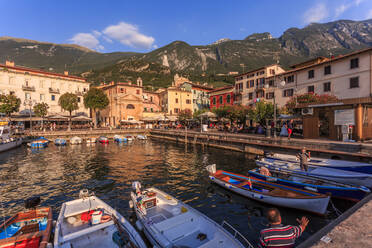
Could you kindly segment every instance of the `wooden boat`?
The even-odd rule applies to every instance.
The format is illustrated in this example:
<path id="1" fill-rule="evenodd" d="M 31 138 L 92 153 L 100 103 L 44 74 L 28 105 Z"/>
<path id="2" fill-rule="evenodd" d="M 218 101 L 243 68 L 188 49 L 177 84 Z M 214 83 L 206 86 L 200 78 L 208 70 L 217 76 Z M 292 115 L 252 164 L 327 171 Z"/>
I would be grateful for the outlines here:
<path id="1" fill-rule="evenodd" d="M 49 142 L 49 140 L 43 137 L 39 137 L 39 138 L 29 143 L 28 144 L 29 147 L 34 148 L 44 148 L 48 146 Z"/>
<path id="2" fill-rule="evenodd" d="M 248 171 L 249 175 L 253 176 L 256 178 L 270 182 L 275 182 L 275 183 L 316 192 L 323 194 L 329 194 L 335 198 L 344 199 L 354 201 L 358 201 L 365 197 L 370 191 L 369 189 L 363 186 L 353 186 L 315 177 L 310 176 L 306 176 L 299 174 L 294 174 L 289 172 L 283 171 L 278 171 L 264 167 L 270 175 L 263 173 L 262 167 Z"/>
<path id="3" fill-rule="evenodd" d="M 274 205 L 304 210 L 318 214 L 323 215 L 326 213 L 327 208 L 330 198 L 330 196 L 307 190 L 299 189 L 262 180 L 251 176 L 245 176 L 220 170 L 216 171 L 216 165 L 215 164 L 207 166 L 207 171 L 210 173 L 209 178 L 215 183 L 227 189 L 246 197 L 262 202 Z"/>
<path id="4" fill-rule="evenodd" d="M 52 214 L 52 209 L 49 207 L 39 207 L 41 208 L 32 209 L 20 212 L 10 218 L 4 223 L 0 225 L 0 247 L 8 248 L 12 247 L 17 248 L 25 247 L 30 248 L 36 248 L 38 247 L 43 248 L 47 247 L 52 229 L 53 225 Z"/>
<path id="5" fill-rule="evenodd" d="M 109 143 L 109 139 L 108 138 L 104 136 L 100 136 L 98 139 L 98 143 L 99 142 L 103 144 L 108 144 Z"/>
<path id="6" fill-rule="evenodd" d="M 56 140 L 55 138 L 54 144 L 57 146 L 65 146 L 67 143 L 65 139 L 57 138 Z"/>
<path id="7" fill-rule="evenodd" d="M 62 204 L 61 210 L 56 225 L 54 239 L 54 248 L 62 248 L 109 247 L 145 248 L 146 246 L 140 235 L 126 219 L 118 212 L 97 197 L 89 195 L 88 190 L 81 191 L 80 198 Z"/>
<path id="8" fill-rule="evenodd" d="M 363 186 L 370 188 L 372 188 L 372 175 L 370 174 L 361 173 L 336 169 L 324 167 L 312 166 L 310 165 L 307 172 L 300 169 L 299 163 L 294 163 L 286 161 L 281 161 L 269 158 L 262 158 L 255 161 L 258 166 L 262 166 L 279 171 L 285 171 L 289 172 L 307 176 L 311 176 L 325 179 L 342 183 Z"/>
<path id="9" fill-rule="evenodd" d="M 70 139 L 70 144 L 75 145 L 83 143 L 82 142 L 82 138 L 78 137 L 79 136 L 75 136 Z"/>
<path id="10" fill-rule="evenodd" d="M 143 229 L 146 236 L 154 247 L 162 248 L 181 247 L 203 247 L 207 248 L 224 247 L 245 247 L 238 240 L 233 237 L 240 235 L 242 240 L 247 240 L 234 229 L 236 233 L 234 236 L 227 231 L 222 227 L 206 216 L 182 202 L 156 188 L 149 188 L 142 191 L 139 183 L 134 181 L 133 186 L 135 192 L 131 192 L 131 200 L 130 204 L 134 207 L 138 220 L 136 224 L 139 229 Z"/>
<path id="11" fill-rule="evenodd" d="M 127 142 L 127 138 L 126 138 L 123 136 L 119 135 L 115 135 L 114 138 L 114 142 L 120 143 Z"/>
<path id="12" fill-rule="evenodd" d="M 314 166 L 318 166 L 325 167 L 333 169 L 338 169 L 348 171 L 357 172 L 361 173 L 372 174 L 372 164 L 370 163 L 365 163 L 350 161 L 340 160 L 326 159 L 320 158 L 312 157 L 308 160 L 308 164 Z M 275 160 L 292 162 L 293 163 L 299 163 L 298 159 L 297 157 L 293 155 L 283 154 L 274 154 L 272 155 L 266 155 L 266 157 Z"/>

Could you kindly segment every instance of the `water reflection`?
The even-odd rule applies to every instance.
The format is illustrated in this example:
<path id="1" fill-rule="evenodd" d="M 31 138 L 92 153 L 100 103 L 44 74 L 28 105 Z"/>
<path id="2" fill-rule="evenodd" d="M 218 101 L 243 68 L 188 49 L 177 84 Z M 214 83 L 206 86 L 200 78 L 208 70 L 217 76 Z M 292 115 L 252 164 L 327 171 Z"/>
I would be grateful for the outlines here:
<path id="1" fill-rule="evenodd" d="M 52 205 L 54 209 L 54 215 L 56 219 L 60 207 L 63 202 L 77 197 L 79 190 L 83 188 L 88 188 L 105 201 L 127 217 L 133 214 L 128 204 L 132 181 L 136 180 L 140 181 L 144 187 L 155 186 L 184 201 L 207 215 L 219 223 L 225 219 L 251 240 L 257 240 L 259 230 L 266 227 L 267 223 L 263 214 L 268 206 L 249 200 L 210 183 L 204 166 L 215 162 L 218 168 L 244 174 L 255 166 L 253 157 L 240 153 L 192 145 L 185 146 L 176 144 L 152 141 L 138 142 L 126 143 L 119 145 L 112 143 L 105 145 L 97 144 L 93 146 L 79 145 L 63 147 L 56 147 L 52 145 L 44 150 L 40 150 L 36 152 L 24 147 L 0 155 L 0 178 L 2 215 L 9 216 L 23 208 L 23 199 L 36 195 L 41 195 L 44 205 Z M 296 218 L 305 214 L 310 217 L 311 221 L 303 239 L 326 224 L 329 220 L 298 211 L 280 208 L 285 223 L 296 224 Z"/>

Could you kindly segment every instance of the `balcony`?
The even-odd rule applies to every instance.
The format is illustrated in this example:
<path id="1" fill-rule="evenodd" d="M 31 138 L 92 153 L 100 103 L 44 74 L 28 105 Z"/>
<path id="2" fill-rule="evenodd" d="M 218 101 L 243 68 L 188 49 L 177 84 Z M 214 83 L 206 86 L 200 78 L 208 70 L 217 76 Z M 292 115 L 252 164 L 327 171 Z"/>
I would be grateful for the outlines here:
<path id="1" fill-rule="evenodd" d="M 33 91 L 34 92 L 35 91 L 35 87 L 33 86 L 22 85 L 22 90 L 25 91 Z"/>
<path id="2" fill-rule="evenodd" d="M 49 88 L 49 93 L 59 94 L 60 93 L 59 89 Z"/>

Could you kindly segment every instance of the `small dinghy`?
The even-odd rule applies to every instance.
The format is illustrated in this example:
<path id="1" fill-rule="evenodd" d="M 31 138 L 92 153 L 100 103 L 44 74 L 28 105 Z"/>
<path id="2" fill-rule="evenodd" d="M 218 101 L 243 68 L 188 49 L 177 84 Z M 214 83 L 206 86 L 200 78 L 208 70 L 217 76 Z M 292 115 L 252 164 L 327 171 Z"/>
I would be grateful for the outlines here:
<path id="1" fill-rule="evenodd" d="M 327 168 L 344 170 L 347 171 L 357 172 L 361 173 L 372 174 L 372 164 L 370 163 L 364 163 L 351 161 L 339 160 L 327 159 L 311 157 L 308 161 L 308 164 L 314 166 L 327 167 Z M 293 155 L 283 154 L 274 154 L 270 155 L 266 155 L 266 157 L 275 160 L 282 161 L 286 161 L 294 163 L 299 163 L 298 159 L 297 157 Z"/>
<path id="2" fill-rule="evenodd" d="M 123 136 L 119 135 L 115 135 L 114 138 L 114 142 L 120 143 L 127 142 L 127 138 L 126 138 Z"/>
<path id="3" fill-rule="evenodd" d="M 104 136 L 100 136 L 98 139 L 98 143 L 99 142 L 103 144 L 108 144 L 109 143 L 109 139 L 108 138 Z"/>
<path id="4" fill-rule="evenodd" d="M 137 135 L 136 139 L 137 138 L 139 140 L 147 140 L 147 136 L 145 135 Z"/>
<path id="5" fill-rule="evenodd" d="M 56 225 L 54 239 L 54 248 L 68 248 L 103 247 L 109 247 L 145 248 L 146 246 L 140 235 L 126 219 L 119 213 L 97 197 L 89 195 L 87 190 L 80 191 L 80 199 L 75 200 L 64 203 L 62 205 Z"/>
<path id="6" fill-rule="evenodd" d="M 82 138 L 78 137 L 79 136 L 75 136 L 70 139 L 70 144 L 74 145 L 79 144 L 83 143 L 82 142 Z"/>
<path id="7" fill-rule="evenodd" d="M 67 143 L 65 139 L 57 138 L 56 140 L 55 138 L 54 144 L 57 146 L 65 146 Z"/>
<path id="8" fill-rule="evenodd" d="M 29 143 L 28 144 L 29 147 L 34 148 L 44 148 L 48 146 L 49 142 L 49 140 L 43 137 L 39 137 L 39 138 Z"/>
<path id="9" fill-rule="evenodd" d="M 235 232 L 234 236 L 227 231 L 222 227 L 206 216 L 180 201 L 156 188 L 151 188 L 141 191 L 141 187 L 139 182 L 133 182 L 132 186 L 136 192 L 131 192 L 131 200 L 130 204 L 134 207 L 138 220 L 136 224 L 139 229 L 143 229 L 145 234 L 154 247 L 162 248 L 181 247 L 200 247 L 211 248 L 224 247 L 228 248 L 233 247 L 244 247 L 235 237 L 240 234 L 239 240 L 244 240 L 249 244 L 243 236 L 229 225 L 229 228 Z"/>
<path id="10" fill-rule="evenodd" d="M 299 163 L 291 163 L 293 162 L 275 160 L 270 158 L 262 158 L 256 161 L 257 166 L 262 166 L 279 171 L 281 170 L 289 172 L 307 176 L 311 176 L 325 179 L 342 183 L 363 186 L 370 188 L 372 188 L 372 175 L 370 174 L 361 173 L 336 169 L 324 167 L 313 166 L 309 166 L 308 171 L 302 171 L 300 167 Z"/>
<path id="11" fill-rule="evenodd" d="M 326 213 L 327 208 L 330 198 L 330 196 L 307 190 L 303 190 L 266 181 L 250 176 L 249 177 L 220 170 L 216 171 L 216 164 L 208 165 L 206 170 L 210 173 L 209 178 L 215 183 L 227 189 L 246 197 L 262 202 L 279 206 L 303 210 L 322 215 Z"/>
<path id="12" fill-rule="evenodd" d="M 354 201 L 358 201 L 365 197 L 370 191 L 369 189 L 363 186 L 353 186 L 315 177 L 292 173 L 284 171 L 280 171 L 269 169 L 265 167 L 261 167 L 248 171 L 249 175 L 253 176 L 259 179 L 284 185 L 316 192 L 323 194 L 330 194 L 331 197 L 348 200 Z"/>
<path id="13" fill-rule="evenodd" d="M 34 208 L 37 206 L 27 206 L 30 203 L 26 201 L 26 206 L 34 209 L 31 209 L 19 212 L 15 215 L 7 220 L 2 224 L 0 226 L 0 247 L 9 248 L 25 248 L 23 247 L 32 248 L 46 248 L 49 241 L 53 225 L 52 214 L 52 209 L 49 207 L 44 207 Z M 36 205 L 40 202 L 40 198 L 33 198 L 28 201 L 33 201 L 38 200 Z"/>
<path id="14" fill-rule="evenodd" d="M 87 145 L 90 145 L 95 144 L 97 139 L 95 138 L 87 138 L 86 141 Z"/>
<path id="15" fill-rule="evenodd" d="M 130 135 L 128 135 L 124 137 L 129 141 L 133 141 L 134 139 L 134 137 Z"/>

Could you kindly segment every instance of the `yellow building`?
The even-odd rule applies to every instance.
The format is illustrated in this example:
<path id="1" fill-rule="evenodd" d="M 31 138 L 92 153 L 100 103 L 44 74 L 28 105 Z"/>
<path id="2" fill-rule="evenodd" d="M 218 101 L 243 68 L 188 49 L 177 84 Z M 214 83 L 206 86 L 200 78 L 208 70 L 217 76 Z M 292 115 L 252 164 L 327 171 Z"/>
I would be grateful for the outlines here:
<path id="1" fill-rule="evenodd" d="M 178 115 L 181 111 L 186 110 L 190 110 L 192 114 L 193 112 L 192 97 L 192 92 L 184 89 L 172 86 L 168 88 L 160 93 L 160 100 L 163 113 L 164 112 L 171 116 L 174 115 Z"/>

